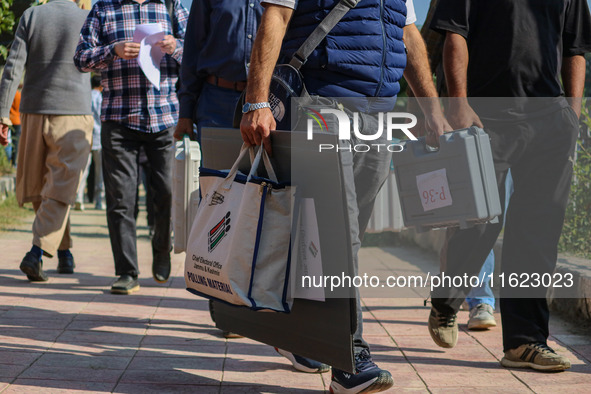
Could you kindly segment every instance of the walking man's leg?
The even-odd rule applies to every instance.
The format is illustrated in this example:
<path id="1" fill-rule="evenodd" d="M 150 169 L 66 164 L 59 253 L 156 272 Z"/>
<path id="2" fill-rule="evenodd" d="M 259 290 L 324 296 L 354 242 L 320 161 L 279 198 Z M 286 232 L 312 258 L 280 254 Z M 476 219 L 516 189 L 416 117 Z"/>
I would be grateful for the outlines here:
<path id="1" fill-rule="evenodd" d="M 103 174 L 107 206 L 107 220 L 115 266 L 115 272 L 119 279 L 111 286 L 111 292 L 117 294 L 129 294 L 140 289 L 137 279 L 139 272 L 137 258 L 135 210 L 137 202 L 139 148 L 140 144 L 137 132 L 114 122 L 103 122 L 101 132 Z"/>
<path id="2" fill-rule="evenodd" d="M 547 116 L 527 122 L 532 138 L 519 163 L 511 168 L 515 189 L 508 207 L 503 247 L 502 268 L 505 276 L 526 274 L 543 276 L 553 274 L 557 258 L 557 247 L 562 229 L 571 181 L 574 149 L 578 132 L 578 120 L 570 107 Z M 500 304 L 503 318 L 503 341 L 505 356 L 501 362 L 506 367 L 529 367 L 541 370 L 563 370 L 570 367 L 570 362 L 547 347 L 549 312 L 545 296 L 546 287 L 530 287 L 502 288 Z"/>
<path id="3" fill-rule="evenodd" d="M 156 282 L 163 283 L 168 280 L 171 268 L 171 260 L 170 253 L 172 249 L 171 231 L 172 179 L 173 150 L 174 146 L 173 137 L 173 128 L 170 128 L 149 136 L 149 140 L 143 144 L 151 170 L 148 187 L 153 191 L 154 224 L 154 231 L 152 241 L 152 252 L 153 256 L 152 273 Z"/>
<path id="4" fill-rule="evenodd" d="M 42 150 L 38 145 L 42 144 L 45 148 L 40 158 L 27 157 L 32 160 L 43 159 L 46 172 L 43 178 L 39 197 L 31 196 L 27 198 L 33 199 L 36 215 L 33 225 L 33 247 L 21 262 L 21 270 L 26 273 L 30 280 L 42 281 L 47 279 L 42 269 L 42 254 L 52 256 L 58 253 L 58 273 L 72 273 L 74 266 L 73 256 L 70 251 L 72 244 L 69 234 L 69 213 L 70 205 L 74 200 L 87 160 L 86 156 L 90 150 L 90 144 L 92 132 L 92 116 L 27 115 L 22 122 L 35 127 L 41 138 L 27 138 L 32 146 L 32 151 L 38 153 Z M 21 193 L 30 194 L 40 185 L 27 185 L 28 180 L 22 180 Z"/>
<path id="5" fill-rule="evenodd" d="M 353 149 L 348 152 L 347 147 L 352 148 L 356 141 L 341 141 L 341 162 L 348 209 L 353 261 L 353 275 L 357 275 L 359 271 L 359 265 L 358 254 L 363 236 L 377 195 L 388 175 L 392 155 L 386 150 L 379 151 L 375 149 L 367 152 L 353 154 Z M 378 367 L 372 360 L 368 343 L 363 339 L 363 317 L 359 289 L 354 288 L 357 316 L 357 325 L 353 337 L 353 343 L 355 358 L 355 375 L 333 368 L 331 387 L 332 392 L 359 392 L 366 390 L 383 391 L 393 385 L 393 379 L 389 372 Z M 363 132 L 374 133 L 377 128 L 377 118 L 362 113 L 364 125 Z M 376 141 L 386 143 L 389 141 Z"/>

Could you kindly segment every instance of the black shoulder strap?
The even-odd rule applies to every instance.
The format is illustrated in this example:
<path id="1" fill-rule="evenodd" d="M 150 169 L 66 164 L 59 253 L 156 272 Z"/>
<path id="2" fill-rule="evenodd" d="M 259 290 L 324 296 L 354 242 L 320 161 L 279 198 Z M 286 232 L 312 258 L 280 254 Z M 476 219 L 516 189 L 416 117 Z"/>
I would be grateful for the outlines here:
<path id="1" fill-rule="evenodd" d="M 170 19 L 171 23 L 171 27 L 173 35 L 173 37 L 176 31 L 176 27 L 174 15 L 174 7 L 173 0 L 164 0 L 165 6 L 168 12 Z"/>
<path id="2" fill-rule="evenodd" d="M 348 11 L 356 6 L 360 0 L 340 0 L 338 4 L 332 9 L 295 53 L 289 63 L 291 66 L 298 70 L 305 64 L 308 58 L 315 49 L 340 20 L 341 20 Z"/>

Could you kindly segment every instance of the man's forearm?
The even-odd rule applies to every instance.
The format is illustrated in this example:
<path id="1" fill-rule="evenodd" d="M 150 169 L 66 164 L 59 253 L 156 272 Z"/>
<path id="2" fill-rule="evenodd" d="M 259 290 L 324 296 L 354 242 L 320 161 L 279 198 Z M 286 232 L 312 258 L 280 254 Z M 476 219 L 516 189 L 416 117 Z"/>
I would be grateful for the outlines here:
<path id="1" fill-rule="evenodd" d="M 406 79 L 418 100 L 426 119 L 427 135 L 427 143 L 432 146 L 438 145 L 437 137 L 452 129 L 445 119 L 439 101 L 437 92 L 433 82 L 433 77 L 429 64 L 425 45 L 421 35 L 415 25 L 411 24 L 404 28 L 404 42 L 407 47 L 407 66 L 404 73 Z"/>
<path id="2" fill-rule="evenodd" d="M 407 66 L 404 72 L 404 76 L 414 94 L 418 99 L 419 106 L 425 115 L 442 112 L 439 102 L 437 92 L 433 82 L 433 78 L 429 63 L 425 44 L 420 33 L 414 24 L 405 26 L 403 39 L 407 49 Z"/>
<path id="3" fill-rule="evenodd" d="M 443 54 L 443 61 L 444 69 L 448 91 L 450 97 L 467 97 L 467 73 L 469 57 L 466 39 L 458 34 L 454 33 L 448 32 L 445 39 Z"/>
<path id="4" fill-rule="evenodd" d="M 99 12 L 99 8 L 93 9 L 83 25 L 80 34 L 80 39 L 74 57 L 74 63 L 80 72 L 101 71 L 107 68 L 116 58 L 116 50 L 115 52 L 116 43 L 104 44 L 101 40 L 104 21 L 97 16 Z"/>
<path id="5" fill-rule="evenodd" d="M 449 97 L 448 106 L 449 110 L 447 114 L 449 122 L 454 129 L 464 128 L 473 126 L 484 127 L 479 117 L 470 106 L 467 97 L 467 74 L 469 59 L 469 53 L 466 39 L 461 35 L 451 32 L 447 32 L 443 50 L 443 63 Z"/>
<path id="6" fill-rule="evenodd" d="M 571 106 L 575 111 L 578 116 L 580 116 L 582 99 L 584 88 L 586 69 L 586 62 L 584 56 L 580 55 L 569 57 L 563 58 L 562 69 L 562 77 L 565 94 L 568 99 Z"/>
<path id="7" fill-rule="evenodd" d="M 26 41 L 27 33 L 25 27 L 25 21 L 23 17 L 18 25 L 14 40 L 2 74 L 2 79 L 0 83 L 0 117 L 9 117 L 11 107 L 19 84 L 24 71 L 27 58 L 27 45 Z M 4 122 L 2 124 L 9 124 Z"/>
<path id="8" fill-rule="evenodd" d="M 269 87 L 273 71 L 278 59 L 283 39 L 290 19 L 294 10 L 285 7 L 273 5 L 268 5 L 262 17 L 261 23 L 256 37 L 251 56 L 246 97 L 246 101 L 252 103 L 267 102 L 269 94 Z"/>
<path id="9" fill-rule="evenodd" d="M 437 93 L 433 81 L 432 73 L 430 68 L 426 48 L 423 39 L 415 25 L 411 24 L 404 27 L 404 42 L 407 48 L 407 66 L 404 72 L 404 76 L 416 97 L 437 97 Z"/>
<path id="10" fill-rule="evenodd" d="M 116 45 L 112 44 L 105 46 L 95 47 L 91 47 L 80 41 L 74 57 L 74 63 L 78 70 L 82 72 L 101 71 L 107 68 L 113 61 L 116 57 L 114 47 Z"/>

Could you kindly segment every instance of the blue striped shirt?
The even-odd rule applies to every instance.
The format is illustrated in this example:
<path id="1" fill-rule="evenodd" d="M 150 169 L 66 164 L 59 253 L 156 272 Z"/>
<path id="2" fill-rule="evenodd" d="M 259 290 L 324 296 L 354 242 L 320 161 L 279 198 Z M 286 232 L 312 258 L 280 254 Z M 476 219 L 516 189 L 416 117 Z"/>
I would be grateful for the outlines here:
<path id="1" fill-rule="evenodd" d="M 144 132 L 155 133 L 176 125 L 178 114 L 178 100 L 176 94 L 176 87 L 183 50 L 183 43 L 188 17 L 188 13 L 179 0 L 173 0 L 174 20 L 172 24 L 163 0 L 146 0 L 141 4 L 132 0 L 99 0 L 93 7 L 81 30 L 79 43 L 73 60 L 80 71 L 101 71 L 103 95 L 101 121 L 113 121 L 132 129 Z M 136 25 L 160 22 L 166 35 L 174 35 L 177 40 L 177 47 L 173 54 L 164 56 L 160 65 L 161 75 L 160 90 L 151 84 L 141 70 L 136 59 L 126 60 L 119 58 L 115 53 L 115 44 L 122 41 L 132 41 Z"/>

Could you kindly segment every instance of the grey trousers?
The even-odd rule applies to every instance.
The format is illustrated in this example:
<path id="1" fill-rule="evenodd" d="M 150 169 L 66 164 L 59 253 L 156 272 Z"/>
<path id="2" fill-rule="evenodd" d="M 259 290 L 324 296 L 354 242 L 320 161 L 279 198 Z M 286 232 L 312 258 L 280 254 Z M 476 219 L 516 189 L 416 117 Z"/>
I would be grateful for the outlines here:
<path id="1" fill-rule="evenodd" d="M 339 141 L 341 161 L 348 208 L 354 270 L 354 275 L 358 275 L 359 269 L 358 255 L 362 240 L 374 207 L 375 200 L 389 173 L 393 154 L 383 147 L 379 149 L 375 148 L 365 152 L 355 152 L 354 147 L 358 144 L 366 144 L 368 141 L 361 141 L 354 137 L 349 141 Z M 355 289 L 355 297 L 357 312 L 357 327 L 353 337 L 354 353 L 358 354 L 362 349 L 369 349 L 369 345 L 363 338 L 363 320 L 359 289 Z M 378 117 L 372 115 L 360 114 L 363 122 L 360 133 L 374 135 L 378 128 Z M 389 144 L 385 136 L 370 143 L 372 144 Z M 339 128 L 328 126 L 332 131 Z"/>
<path id="2" fill-rule="evenodd" d="M 154 192 L 154 235 L 152 239 L 152 252 L 154 256 L 161 254 L 169 254 L 172 249 L 171 231 L 172 177 L 173 151 L 174 146 L 173 135 L 173 127 L 157 133 L 147 133 L 133 130 L 114 122 L 103 122 L 101 133 L 103 170 L 107 207 L 107 220 L 117 276 L 124 275 L 139 276 L 137 257 L 135 213 L 137 209 L 137 197 L 139 181 L 139 159 L 140 149 L 142 145 L 153 168 L 150 186 Z"/>

